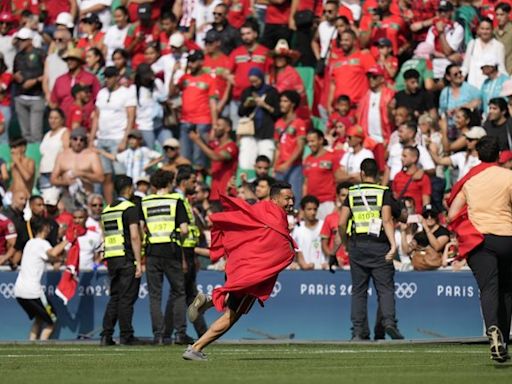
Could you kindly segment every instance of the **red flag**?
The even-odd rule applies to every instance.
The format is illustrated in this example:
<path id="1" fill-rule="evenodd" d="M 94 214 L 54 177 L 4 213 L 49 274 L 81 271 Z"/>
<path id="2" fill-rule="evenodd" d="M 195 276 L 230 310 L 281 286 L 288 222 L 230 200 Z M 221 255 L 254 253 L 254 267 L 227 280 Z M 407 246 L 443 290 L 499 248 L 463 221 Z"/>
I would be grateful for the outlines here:
<path id="1" fill-rule="evenodd" d="M 261 303 L 269 298 L 279 273 L 287 267 L 293 260 L 295 256 L 295 244 L 289 233 L 287 218 L 284 210 L 271 201 L 263 201 L 251 206 L 244 201 L 221 195 L 221 201 L 228 211 L 212 214 L 211 219 L 213 223 L 211 253 L 211 258 L 213 262 L 224 256 L 227 258 L 226 269 L 226 281 L 223 287 L 218 288 L 213 291 L 213 302 L 218 311 L 222 311 L 225 307 L 226 295 L 230 292 L 255 296 Z"/>
<path id="2" fill-rule="evenodd" d="M 71 243 L 71 247 L 68 252 L 66 262 L 66 268 L 62 275 L 56 290 L 56 295 L 62 299 L 66 306 L 68 302 L 75 295 L 78 284 L 79 262 L 80 247 L 79 246 L 78 237 L 82 236 L 88 231 L 82 226 L 73 224 L 68 227 L 65 237 Z"/>

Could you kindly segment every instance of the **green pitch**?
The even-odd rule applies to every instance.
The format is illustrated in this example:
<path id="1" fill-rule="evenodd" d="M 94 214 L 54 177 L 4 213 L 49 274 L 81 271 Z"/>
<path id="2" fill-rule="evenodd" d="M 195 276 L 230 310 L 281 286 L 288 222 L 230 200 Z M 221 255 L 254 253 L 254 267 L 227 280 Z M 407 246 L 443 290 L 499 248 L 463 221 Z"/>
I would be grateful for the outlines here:
<path id="1" fill-rule="evenodd" d="M 512 363 L 497 365 L 489 359 L 487 345 L 458 345 L 378 344 L 370 343 L 366 345 L 311 345 L 254 345 L 240 344 L 211 346 L 207 351 L 210 360 L 206 362 L 186 362 L 181 357 L 184 348 L 175 346 L 107 347 L 80 344 L 52 345 L 0 345 L 0 383 L 12 384 L 23 383 L 51 384 L 64 383 L 204 383 L 215 384 L 244 383 L 293 383 L 365 384 L 430 383 L 468 384 L 477 383 L 512 383 Z"/>

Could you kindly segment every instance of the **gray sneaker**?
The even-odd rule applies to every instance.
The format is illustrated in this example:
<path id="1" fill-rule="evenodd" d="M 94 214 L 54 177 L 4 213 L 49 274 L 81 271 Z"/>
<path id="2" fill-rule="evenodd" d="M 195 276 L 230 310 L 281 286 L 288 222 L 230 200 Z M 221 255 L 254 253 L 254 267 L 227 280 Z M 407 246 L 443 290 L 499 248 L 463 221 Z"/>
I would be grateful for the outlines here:
<path id="1" fill-rule="evenodd" d="M 183 359 L 187 360 L 196 361 L 208 361 L 207 355 L 203 353 L 204 352 L 194 350 L 190 344 L 182 355 Z"/>
<path id="2" fill-rule="evenodd" d="M 198 293 L 194 300 L 189 306 L 187 312 L 188 317 L 191 322 L 197 321 L 198 316 L 210 308 L 213 304 L 210 296 L 208 296 L 203 293 Z"/>
<path id="3" fill-rule="evenodd" d="M 499 328 L 495 326 L 490 326 L 487 331 L 487 335 L 489 339 L 490 345 L 491 359 L 501 363 L 505 362 L 511 357 L 509 357 L 505 343 L 504 344 L 502 333 Z"/>

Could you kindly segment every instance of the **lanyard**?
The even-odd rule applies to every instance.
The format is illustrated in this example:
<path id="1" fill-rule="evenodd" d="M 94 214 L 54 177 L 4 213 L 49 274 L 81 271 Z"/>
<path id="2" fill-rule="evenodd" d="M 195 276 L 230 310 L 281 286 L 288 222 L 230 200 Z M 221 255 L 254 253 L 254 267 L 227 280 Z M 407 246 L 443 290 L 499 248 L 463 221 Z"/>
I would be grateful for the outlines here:
<path id="1" fill-rule="evenodd" d="M 359 189 L 361 193 L 361 197 L 364 205 L 367 211 L 371 211 L 371 210 L 368 203 L 365 195 L 365 191 L 363 189 L 362 191 L 359 185 L 358 188 Z"/>

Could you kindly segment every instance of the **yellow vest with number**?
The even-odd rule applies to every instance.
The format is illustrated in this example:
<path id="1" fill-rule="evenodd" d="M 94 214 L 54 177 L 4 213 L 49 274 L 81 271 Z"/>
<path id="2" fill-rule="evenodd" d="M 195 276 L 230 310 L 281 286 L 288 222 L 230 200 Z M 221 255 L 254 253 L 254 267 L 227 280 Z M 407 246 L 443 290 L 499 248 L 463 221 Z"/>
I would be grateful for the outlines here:
<path id="1" fill-rule="evenodd" d="M 105 239 L 104 242 L 104 258 L 118 257 L 126 255 L 125 249 L 124 226 L 122 216 L 125 210 L 136 205 L 129 201 L 123 201 L 115 206 L 108 205 L 102 212 L 101 217 L 101 222 Z"/>
<path id="2" fill-rule="evenodd" d="M 348 196 L 349 202 L 349 206 L 352 212 L 352 234 L 368 234 L 370 221 L 372 218 L 381 219 L 381 212 L 383 204 L 383 200 L 384 192 L 389 188 L 375 184 L 365 184 L 363 183 L 350 187 Z M 367 204 L 364 203 L 363 194 Z"/>
<path id="3" fill-rule="evenodd" d="M 175 221 L 176 215 L 177 199 L 170 194 L 161 194 L 163 195 L 153 194 L 142 198 L 142 208 L 148 231 L 147 243 L 152 244 L 159 244 L 175 242 L 175 228 L 176 230 Z"/>
<path id="4" fill-rule="evenodd" d="M 200 233 L 199 229 L 195 223 L 195 219 L 190 202 L 186 199 L 179 193 L 173 193 L 172 196 L 183 201 L 187 214 L 189 221 L 188 229 L 188 233 L 187 237 L 183 240 L 183 244 L 178 240 L 179 243 L 185 248 L 193 248 L 197 245 L 199 241 Z M 177 232 L 181 232 L 179 228 L 177 228 Z"/>

